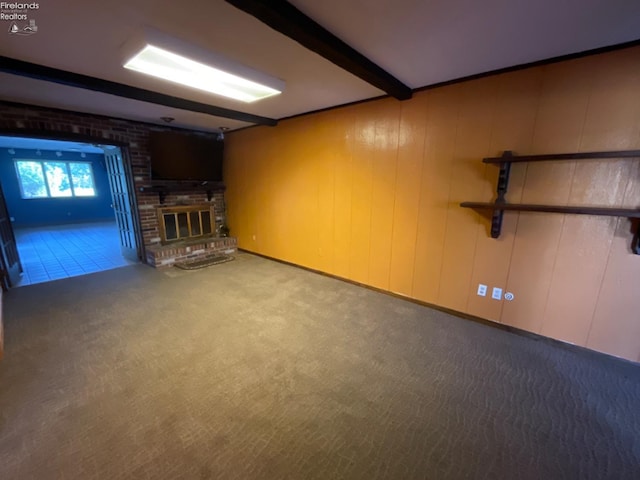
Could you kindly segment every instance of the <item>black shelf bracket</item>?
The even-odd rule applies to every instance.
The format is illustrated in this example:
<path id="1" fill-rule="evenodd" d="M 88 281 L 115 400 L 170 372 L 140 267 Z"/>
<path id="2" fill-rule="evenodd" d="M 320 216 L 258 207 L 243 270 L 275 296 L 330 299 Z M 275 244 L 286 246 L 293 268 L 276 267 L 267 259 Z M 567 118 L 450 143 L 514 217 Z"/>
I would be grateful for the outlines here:
<path id="1" fill-rule="evenodd" d="M 500 163 L 500 167 L 497 184 L 497 197 L 495 203 L 497 208 L 501 204 L 507 203 L 505 198 L 508 188 L 510 175 L 511 163 L 510 161 L 513 156 L 512 151 L 504 151 L 502 157 L 503 161 Z M 492 214 L 491 235 L 492 238 L 499 238 L 501 233 L 504 211 L 499 208 L 494 209 Z"/>

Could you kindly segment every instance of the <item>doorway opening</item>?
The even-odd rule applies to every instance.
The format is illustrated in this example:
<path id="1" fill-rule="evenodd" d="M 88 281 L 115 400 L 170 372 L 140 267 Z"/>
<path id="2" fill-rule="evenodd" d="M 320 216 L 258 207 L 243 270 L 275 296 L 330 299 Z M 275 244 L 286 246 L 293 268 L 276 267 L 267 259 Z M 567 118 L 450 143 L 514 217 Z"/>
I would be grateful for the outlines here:
<path id="1" fill-rule="evenodd" d="M 17 287 L 126 266 L 140 262 L 141 254 L 139 238 L 136 229 L 135 209 L 132 194 L 132 179 L 127 176 L 123 149 L 117 146 L 69 141 L 7 136 L 0 136 L 0 258 L 3 288 Z"/>

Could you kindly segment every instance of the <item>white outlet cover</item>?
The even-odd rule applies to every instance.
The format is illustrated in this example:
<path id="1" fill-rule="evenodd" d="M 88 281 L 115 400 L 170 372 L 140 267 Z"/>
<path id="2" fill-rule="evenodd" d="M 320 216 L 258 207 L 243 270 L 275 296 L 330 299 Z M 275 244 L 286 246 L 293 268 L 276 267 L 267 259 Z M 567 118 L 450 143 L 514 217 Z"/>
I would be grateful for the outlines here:
<path id="1" fill-rule="evenodd" d="M 477 294 L 479 296 L 486 296 L 487 290 L 487 285 L 481 284 L 478 285 Z"/>
<path id="2" fill-rule="evenodd" d="M 494 287 L 492 291 L 492 298 L 497 300 L 501 300 L 502 298 L 502 289 L 498 287 Z"/>

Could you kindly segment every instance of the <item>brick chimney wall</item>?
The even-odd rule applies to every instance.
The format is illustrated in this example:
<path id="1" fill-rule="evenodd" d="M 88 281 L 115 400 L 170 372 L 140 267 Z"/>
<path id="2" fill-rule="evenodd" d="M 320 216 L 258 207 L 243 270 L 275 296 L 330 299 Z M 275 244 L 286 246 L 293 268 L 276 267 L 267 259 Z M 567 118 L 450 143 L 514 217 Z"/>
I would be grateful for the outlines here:
<path id="1" fill-rule="evenodd" d="M 127 149 L 135 186 L 135 194 L 144 248 L 160 246 L 160 236 L 156 208 L 160 206 L 160 200 L 157 193 L 140 193 L 140 187 L 149 185 L 151 179 L 150 158 L 148 146 L 150 131 L 175 130 L 175 129 L 138 122 L 101 116 L 5 102 L 0 102 L 0 135 L 9 135 L 46 136 L 65 140 L 112 145 Z M 208 203 L 206 192 L 176 192 L 167 195 L 162 206 L 186 205 Z M 224 193 L 220 192 L 214 194 L 211 200 L 213 202 L 217 228 L 225 215 Z M 148 256 L 142 251 L 142 262 L 148 261 Z"/>

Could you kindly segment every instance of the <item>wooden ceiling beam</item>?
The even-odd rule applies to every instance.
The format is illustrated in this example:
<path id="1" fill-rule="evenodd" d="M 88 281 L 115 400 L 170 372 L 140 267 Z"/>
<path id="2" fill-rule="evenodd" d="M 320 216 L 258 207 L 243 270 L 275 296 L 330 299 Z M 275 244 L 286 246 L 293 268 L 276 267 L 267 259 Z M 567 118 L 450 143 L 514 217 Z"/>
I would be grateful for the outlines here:
<path id="1" fill-rule="evenodd" d="M 412 89 L 374 63 L 285 0 L 225 0 L 230 4 L 251 15 L 275 30 L 296 41 L 306 48 L 315 52 L 331 62 L 399 100 L 405 100 L 412 97 Z"/>
<path id="2" fill-rule="evenodd" d="M 154 104 L 225 118 L 262 125 L 277 126 L 277 120 L 212 105 L 189 100 L 144 89 L 80 74 L 2 56 L 0 56 L 0 72 L 7 73 L 20 76 L 108 94 Z"/>

